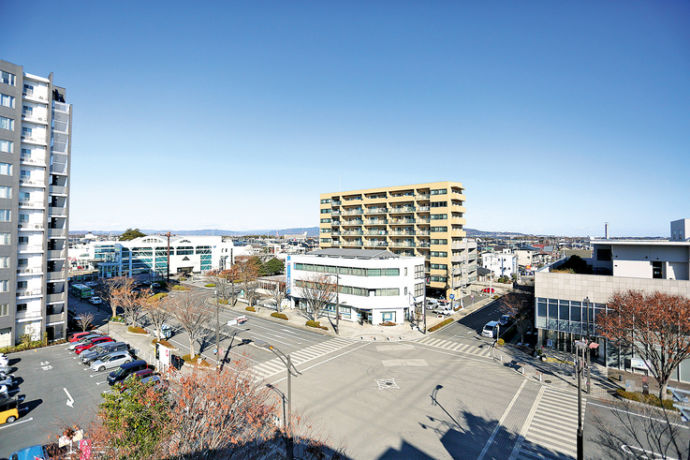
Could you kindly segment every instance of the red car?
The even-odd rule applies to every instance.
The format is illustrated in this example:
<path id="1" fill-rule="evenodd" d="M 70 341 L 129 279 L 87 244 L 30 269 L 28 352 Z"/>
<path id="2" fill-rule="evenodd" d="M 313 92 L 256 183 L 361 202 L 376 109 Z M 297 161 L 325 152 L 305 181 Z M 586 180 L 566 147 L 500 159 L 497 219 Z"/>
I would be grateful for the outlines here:
<path id="1" fill-rule="evenodd" d="M 80 345 L 75 348 L 75 353 L 78 354 L 91 348 L 96 345 L 107 342 L 112 342 L 113 340 L 112 338 L 105 336 L 99 337 L 93 339 L 81 345 Z"/>
<path id="2" fill-rule="evenodd" d="M 495 290 L 496 289 L 487 287 L 487 288 L 482 289 L 482 292 L 485 293 L 490 294 L 495 293 Z"/>
<path id="3" fill-rule="evenodd" d="M 98 331 L 88 331 L 84 332 L 79 332 L 71 335 L 70 339 L 69 337 L 69 342 L 75 342 L 79 340 L 83 337 L 90 334 L 98 333 Z"/>

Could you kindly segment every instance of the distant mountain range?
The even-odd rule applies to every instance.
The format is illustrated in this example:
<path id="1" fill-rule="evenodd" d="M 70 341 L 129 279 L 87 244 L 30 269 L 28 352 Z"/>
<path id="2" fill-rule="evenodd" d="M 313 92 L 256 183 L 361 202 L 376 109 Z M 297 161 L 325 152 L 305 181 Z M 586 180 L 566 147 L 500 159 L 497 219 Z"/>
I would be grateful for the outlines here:
<path id="1" fill-rule="evenodd" d="M 196 236 L 200 235 L 223 236 L 269 235 L 289 235 L 302 234 L 306 232 L 308 236 L 317 237 L 319 233 L 319 227 L 305 227 L 281 229 L 269 229 L 238 231 L 213 229 L 189 230 L 166 230 L 140 229 L 144 234 L 163 234 L 169 231 L 175 235 L 184 236 Z M 468 237 L 515 236 L 522 236 L 522 233 L 510 232 L 505 232 L 483 231 L 469 228 L 465 228 Z M 88 231 L 72 230 L 69 234 L 76 235 L 89 233 L 103 235 L 119 235 L 125 231 Z"/>

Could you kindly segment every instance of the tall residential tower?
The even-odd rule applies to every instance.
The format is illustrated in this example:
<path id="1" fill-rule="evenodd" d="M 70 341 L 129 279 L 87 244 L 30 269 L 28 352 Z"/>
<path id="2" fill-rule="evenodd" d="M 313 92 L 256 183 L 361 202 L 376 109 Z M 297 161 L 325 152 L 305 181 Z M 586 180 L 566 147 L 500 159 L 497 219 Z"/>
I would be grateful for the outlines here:
<path id="1" fill-rule="evenodd" d="M 65 102 L 65 89 L 54 85 L 52 73 L 46 78 L 25 73 L 22 66 L 0 60 L 0 347 L 15 344 L 26 334 L 33 340 L 39 340 L 46 336 L 49 341 L 65 337 L 67 328 L 67 251 L 71 121 L 71 106 Z"/>
<path id="2" fill-rule="evenodd" d="M 461 183 L 446 181 L 412 185 L 320 194 L 320 248 L 352 248 L 375 249 L 386 248 L 397 255 L 425 257 L 426 288 L 430 296 L 459 296 L 463 287 L 476 280 L 476 243 L 467 240 L 463 227 L 465 223 L 464 190 Z"/>

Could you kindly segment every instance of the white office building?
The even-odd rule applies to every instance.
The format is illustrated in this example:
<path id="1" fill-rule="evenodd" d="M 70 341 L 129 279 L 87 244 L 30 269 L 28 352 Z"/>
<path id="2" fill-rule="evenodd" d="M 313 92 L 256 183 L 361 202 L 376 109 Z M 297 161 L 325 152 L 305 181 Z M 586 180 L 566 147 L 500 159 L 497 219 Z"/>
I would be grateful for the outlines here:
<path id="1" fill-rule="evenodd" d="M 401 323 L 413 316 L 415 311 L 424 301 L 425 289 L 424 256 L 398 256 L 386 250 L 340 249 L 332 248 L 318 250 L 302 255 L 288 255 L 286 268 L 288 293 L 293 307 L 307 309 L 307 304 L 304 298 L 303 287 L 306 283 L 325 277 L 334 285 L 338 285 L 338 299 L 340 315 L 343 320 L 370 323 L 376 325 L 386 322 Z M 335 298 L 323 313 L 335 315 Z"/>
<path id="2" fill-rule="evenodd" d="M 503 252 L 497 253 L 490 252 L 482 254 L 482 267 L 491 271 L 495 278 L 506 277 L 510 278 L 515 273 L 517 273 L 517 257 L 508 250 L 504 250 Z"/>

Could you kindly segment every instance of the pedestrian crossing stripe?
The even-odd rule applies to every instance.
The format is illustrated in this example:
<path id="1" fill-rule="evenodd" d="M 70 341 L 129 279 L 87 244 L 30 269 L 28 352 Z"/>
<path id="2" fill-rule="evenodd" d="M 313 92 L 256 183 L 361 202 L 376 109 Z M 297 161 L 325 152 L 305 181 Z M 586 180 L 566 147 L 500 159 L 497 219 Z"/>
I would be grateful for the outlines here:
<path id="1" fill-rule="evenodd" d="M 294 352 L 290 354 L 292 363 L 297 366 L 339 350 L 353 343 L 352 341 L 339 338 L 333 338 L 328 340 Z M 281 372 L 286 372 L 286 367 L 282 360 L 276 357 L 268 361 L 258 364 L 253 367 L 253 372 L 258 379 L 264 379 Z"/>
<path id="2" fill-rule="evenodd" d="M 428 337 L 425 337 L 417 341 L 418 343 L 433 347 L 451 351 L 455 351 L 484 357 L 491 357 L 491 347 L 485 344 L 483 348 L 474 345 L 447 340 L 439 339 L 432 336 Z"/>
<path id="3" fill-rule="evenodd" d="M 518 441 L 519 445 L 517 455 L 511 455 L 511 459 L 527 459 L 570 460 L 574 459 L 577 453 L 576 449 L 577 427 L 577 396 L 570 393 L 559 391 L 543 386 L 540 395 L 535 402 L 537 406 L 524 437 Z M 582 418 L 584 422 L 584 410 L 586 406 L 586 401 L 583 397 L 583 409 Z"/>

